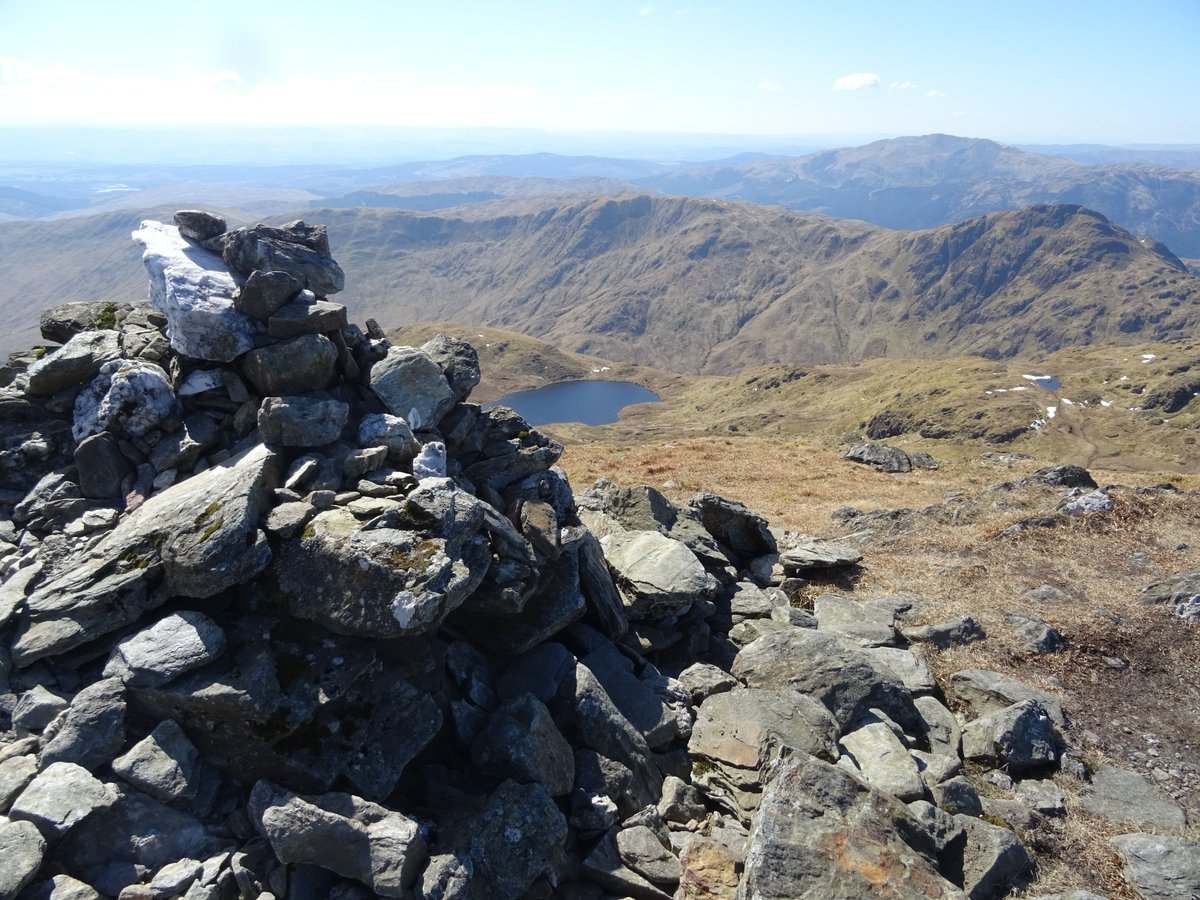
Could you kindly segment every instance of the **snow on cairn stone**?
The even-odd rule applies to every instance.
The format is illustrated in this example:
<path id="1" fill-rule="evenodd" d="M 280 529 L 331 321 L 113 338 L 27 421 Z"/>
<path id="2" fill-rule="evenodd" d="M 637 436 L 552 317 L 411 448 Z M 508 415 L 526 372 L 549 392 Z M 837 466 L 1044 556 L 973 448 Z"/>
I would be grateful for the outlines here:
<path id="1" fill-rule="evenodd" d="M 254 346 L 254 327 L 251 319 L 235 308 L 233 298 L 237 286 L 225 263 L 220 256 L 186 240 L 175 226 L 148 220 L 131 236 L 145 248 L 143 260 L 150 277 L 150 302 L 167 316 L 169 338 L 173 349 L 187 357 L 228 363 Z"/>

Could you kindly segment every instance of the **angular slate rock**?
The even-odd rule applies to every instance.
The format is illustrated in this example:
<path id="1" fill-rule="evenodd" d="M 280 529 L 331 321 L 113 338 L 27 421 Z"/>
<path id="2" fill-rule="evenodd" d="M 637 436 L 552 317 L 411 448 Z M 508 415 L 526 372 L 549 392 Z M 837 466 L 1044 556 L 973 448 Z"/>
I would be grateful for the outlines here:
<path id="1" fill-rule="evenodd" d="M 952 699 L 968 704 L 978 716 L 1001 710 L 1024 700 L 1037 700 L 1058 727 L 1064 727 L 1066 723 L 1060 700 L 1050 693 L 1003 674 L 984 669 L 964 669 L 953 674 L 950 680 L 949 693 Z"/>
<path id="2" fill-rule="evenodd" d="M 117 799 L 117 792 L 113 786 L 102 783 L 83 767 L 70 762 L 55 762 L 46 767 L 16 799 L 9 813 L 11 819 L 33 822 L 43 834 L 50 838 L 62 836 L 98 809 L 108 807 Z"/>
<path id="3" fill-rule="evenodd" d="M 488 887 L 488 896 L 503 900 L 519 900 L 538 878 L 555 870 L 567 836 L 567 822 L 544 788 L 539 784 L 522 785 L 506 780 L 494 791 L 481 811 L 472 831 L 469 850 L 476 878 Z"/>
<path id="4" fill-rule="evenodd" d="M 1009 773 L 1015 775 L 1058 764 L 1062 740 L 1044 707 L 1037 700 L 1026 700 L 1005 709 L 989 714 L 962 727 L 962 752 L 965 759 L 989 761 L 1006 766 Z"/>
<path id="5" fill-rule="evenodd" d="M 769 779 L 754 826 L 738 897 L 742 900 L 815 900 L 827 898 L 960 898 L 964 895 L 937 872 L 934 843 L 926 831 L 902 803 L 864 785 L 842 769 L 801 754 L 778 766 Z"/>
<path id="6" fill-rule="evenodd" d="M 426 842 L 417 824 L 399 813 L 350 794 L 332 793 L 305 798 L 265 781 L 259 781 L 251 793 L 247 811 L 255 827 L 269 842 L 279 862 L 317 865 L 365 884 L 380 897 L 406 897 L 427 858 Z"/>
<path id="7" fill-rule="evenodd" d="M 57 733 L 48 741 L 41 753 L 40 762 L 43 766 L 56 762 L 76 763 L 91 772 L 111 761 L 123 745 L 126 704 L 124 685 L 117 678 L 107 678 L 88 685 L 76 694 Z"/>
<path id="8" fill-rule="evenodd" d="M 184 611 L 169 615 L 148 628 L 118 643 L 104 671 L 104 675 L 120 677 L 126 684 L 157 686 L 167 683 L 187 671 L 205 665 L 219 657 L 225 650 L 225 634 L 219 625 L 208 616 L 196 611 Z"/>
<path id="9" fill-rule="evenodd" d="M 464 402 L 481 379 L 480 365 L 477 352 L 471 344 L 463 340 L 443 334 L 438 334 L 421 346 L 420 350 L 436 363 L 440 367 L 457 403 Z"/>
<path id="10" fill-rule="evenodd" d="M 199 753 L 178 724 L 171 720 L 164 720 L 146 738 L 136 744 L 125 754 L 113 761 L 113 771 L 137 788 L 157 799 L 169 803 L 194 800 L 197 795 L 198 785 L 196 778 L 199 761 Z"/>
<path id="11" fill-rule="evenodd" d="M 105 363 L 121 358 L 120 337 L 115 331 L 101 330 L 82 332 L 73 336 L 64 346 L 33 363 L 27 370 L 29 381 L 27 391 L 31 397 L 49 397 L 71 386 L 87 384 L 93 380 Z"/>
<path id="12" fill-rule="evenodd" d="M 299 280 L 286 272 L 257 270 L 251 272 L 245 283 L 233 298 L 234 304 L 240 311 L 257 320 L 266 320 L 300 292 L 303 286 Z"/>
<path id="13" fill-rule="evenodd" d="M 300 219 L 278 227 L 260 224 L 235 230 L 227 234 L 223 255 L 228 266 L 243 275 L 250 276 L 255 270 L 287 272 L 319 296 L 328 296 L 344 289 L 344 273 L 331 256 L 327 233 L 324 225 L 309 226 Z"/>
<path id="14" fill-rule="evenodd" d="M 889 795 L 904 801 L 920 799 L 924 796 L 925 787 L 916 764 L 905 747 L 887 724 L 869 717 L 860 725 L 840 738 L 839 745 L 855 764 L 873 787 Z"/>
<path id="15" fill-rule="evenodd" d="M 333 377 L 338 356 L 336 347 L 330 339 L 321 334 L 305 334 L 287 341 L 258 348 L 247 353 L 242 361 L 242 368 L 247 380 L 261 396 L 287 396 L 322 390 L 328 387 Z"/>
<path id="16" fill-rule="evenodd" d="M 320 447 L 337 441 L 349 417 L 349 405 L 337 400 L 298 396 L 278 397 L 272 396 L 265 398 L 258 411 L 258 426 L 264 442 L 285 447 Z"/>
<path id="17" fill-rule="evenodd" d="M 1027 850 L 1010 830 L 991 824 L 973 816 L 960 815 L 955 817 L 966 833 L 966 842 L 963 853 L 964 887 L 970 900 L 984 900 L 1005 895 L 1015 886 L 1033 875 L 1034 863 Z"/>
<path id="18" fill-rule="evenodd" d="M 624 598 L 627 615 L 633 619 L 649 618 L 679 611 L 691 605 L 696 599 L 710 590 L 709 577 L 698 559 L 686 546 L 655 531 L 639 531 L 609 535 L 600 540 L 605 557 Z"/>
<path id="19" fill-rule="evenodd" d="M 305 334 L 325 333 L 339 331 L 347 326 L 347 313 L 344 305 L 319 299 L 312 291 L 303 290 L 294 298 L 274 311 L 268 319 L 268 334 L 273 338 L 286 339 Z"/>
<path id="20" fill-rule="evenodd" d="M 809 629 L 788 628 L 761 636 L 742 649 L 734 660 L 731 673 L 752 687 L 798 690 L 824 704 L 843 727 L 848 727 L 876 706 L 906 728 L 916 724 L 917 718 L 911 694 L 901 681 L 875 662 L 865 651 L 850 645 L 837 636 Z"/>
<path id="21" fill-rule="evenodd" d="M 387 350 L 387 355 L 372 366 L 369 373 L 369 386 L 392 414 L 405 418 L 411 428 L 417 429 L 434 427 L 455 404 L 455 396 L 440 366 L 423 351 L 412 347 L 392 346 Z"/>
<path id="22" fill-rule="evenodd" d="M 518 782 L 541 784 L 552 797 L 564 796 L 571 790 L 574 780 L 574 759 L 571 747 L 558 731 L 548 710 L 543 703 L 531 694 L 525 694 L 504 704 L 492 714 L 484 732 L 476 742 L 471 756 L 483 772 L 502 777 L 507 776 Z"/>

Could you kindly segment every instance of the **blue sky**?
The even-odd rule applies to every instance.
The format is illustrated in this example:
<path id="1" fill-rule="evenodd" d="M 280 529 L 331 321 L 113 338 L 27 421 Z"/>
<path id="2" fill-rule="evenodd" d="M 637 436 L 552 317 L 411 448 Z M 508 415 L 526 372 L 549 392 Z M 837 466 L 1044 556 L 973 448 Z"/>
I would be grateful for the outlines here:
<path id="1" fill-rule="evenodd" d="M 0 0 L 0 124 L 288 124 L 535 128 L 560 132 L 679 132 L 778 135 L 952 133 L 1015 142 L 1200 143 L 1200 0 L 947 2 L 658 2 L 404 2 L 273 0 L 193 3 Z"/>

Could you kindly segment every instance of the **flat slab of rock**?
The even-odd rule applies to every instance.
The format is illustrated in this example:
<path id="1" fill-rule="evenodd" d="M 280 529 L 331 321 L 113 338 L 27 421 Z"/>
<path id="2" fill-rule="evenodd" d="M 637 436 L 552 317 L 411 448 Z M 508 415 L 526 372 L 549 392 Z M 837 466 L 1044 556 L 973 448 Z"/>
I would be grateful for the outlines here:
<path id="1" fill-rule="evenodd" d="M 181 354 L 198 359 L 229 362 L 252 348 L 254 344 L 254 326 L 251 320 L 235 308 L 233 301 L 236 283 L 221 257 L 186 240 L 176 226 L 145 220 L 132 237 L 145 248 L 143 260 L 150 277 L 150 302 L 167 316 L 167 331 L 172 347 Z"/>
<path id="2" fill-rule="evenodd" d="M 876 789 L 904 801 L 920 799 L 924 796 L 924 784 L 916 764 L 906 748 L 888 725 L 878 720 L 869 722 L 842 736 L 839 741 L 839 745 Z"/>
<path id="3" fill-rule="evenodd" d="M 56 837 L 64 834 L 97 809 L 111 805 L 117 799 L 117 792 L 112 787 L 101 782 L 83 767 L 69 762 L 55 762 L 45 768 L 15 800 L 9 814 L 11 819 L 31 821 L 46 835 Z"/>
<path id="4" fill-rule="evenodd" d="M 891 611 L 857 601 L 846 596 L 835 594 L 822 594 L 815 599 L 813 612 L 817 620 L 819 629 L 839 633 L 862 647 L 877 647 L 892 646 L 896 643 L 895 618 Z"/>
<path id="5" fill-rule="evenodd" d="M 1142 833 L 1119 835 L 1111 840 L 1124 863 L 1124 876 L 1135 888 L 1139 895 L 1147 900 L 1193 900 L 1200 895 L 1200 843 L 1182 838 Z"/>
<path id="6" fill-rule="evenodd" d="M 605 558 L 613 571 L 614 578 L 625 600 L 628 617 L 635 619 L 665 614 L 688 607 L 700 596 L 708 592 L 710 586 L 709 577 L 693 552 L 680 542 L 667 537 L 656 531 L 637 531 L 608 535 L 601 540 Z"/>
<path id="7" fill-rule="evenodd" d="M 1105 765 L 1093 774 L 1091 785 L 1082 793 L 1079 806 L 1086 811 L 1112 822 L 1131 825 L 1140 828 L 1155 828 L 1169 830 L 1182 830 L 1186 824 L 1185 814 L 1177 805 L 1161 795 L 1146 778 L 1135 772 Z"/>
<path id="8" fill-rule="evenodd" d="M 27 597 L 28 621 L 21 623 L 13 649 L 13 661 L 20 665 L 61 652 L 135 621 L 142 613 L 167 599 L 163 592 L 149 590 L 152 576 L 162 575 L 170 595 L 205 598 L 250 579 L 266 568 L 271 550 L 257 526 L 278 480 L 277 459 L 265 446 L 259 444 L 227 462 L 163 490 L 125 518 L 91 550 L 90 554 L 37 585 Z"/>
<path id="9" fill-rule="evenodd" d="M 799 574 L 813 570 L 851 566 L 860 563 L 863 554 L 853 547 L 827 542 L 817 538 L 801 536 L 793 540 L 780 554 L 780 562 L 788 574 Z"/>

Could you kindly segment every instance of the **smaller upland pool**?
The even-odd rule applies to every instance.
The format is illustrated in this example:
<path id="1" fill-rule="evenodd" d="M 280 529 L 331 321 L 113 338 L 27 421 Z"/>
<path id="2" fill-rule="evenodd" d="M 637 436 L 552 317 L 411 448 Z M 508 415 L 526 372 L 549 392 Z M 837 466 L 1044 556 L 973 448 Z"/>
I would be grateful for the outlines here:
<path id="1" fill-rule="evenodd" d="M 661 401 L 661 396 L 640 385 L 629 382 L 594 380 L 581 380 L 556 383 L 533 390 L 518 392 L 503 396 L 495 405 L 510 406 L 531 425 L 543 425 L 555 423 L 577 422 L 588 425 L 601 425 L 616 422 L 621 410 L 633 404 Z"/>

